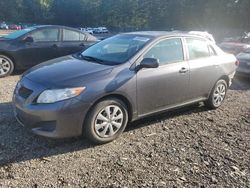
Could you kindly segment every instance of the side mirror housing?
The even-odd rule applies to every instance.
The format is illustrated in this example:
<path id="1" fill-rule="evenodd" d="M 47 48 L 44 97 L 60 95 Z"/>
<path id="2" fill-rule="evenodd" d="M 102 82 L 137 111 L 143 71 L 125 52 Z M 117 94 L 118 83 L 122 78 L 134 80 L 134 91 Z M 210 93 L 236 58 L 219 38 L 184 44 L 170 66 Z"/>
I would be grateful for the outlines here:
<path id="1" fill-rule="evenodd" d="M 140 65 L 138 65 L 136 69 L 137 71 L 143 68 L 155 68 L 159 67 L 159 60 L 154 58 L 145 58 L 141 61 Z"/>
<path id="2" fill-rule="evenodd" d="M 23 41 L 29 43 L 33 43 L 34 41 L 33 37 L 27 36 L 29 37 L 24 38 Z"/>

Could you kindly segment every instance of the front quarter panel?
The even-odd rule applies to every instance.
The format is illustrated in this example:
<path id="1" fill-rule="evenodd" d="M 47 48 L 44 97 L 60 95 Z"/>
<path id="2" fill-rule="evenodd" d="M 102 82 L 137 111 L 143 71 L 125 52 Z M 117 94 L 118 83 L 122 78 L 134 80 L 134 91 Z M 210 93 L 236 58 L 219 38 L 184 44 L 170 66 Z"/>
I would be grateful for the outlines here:
<path id="1" fill-rule="evenodd" d="M 83 94 L 79 97 L 80 100 L 84 102 L 89 102 L 92 104 L 96 103 L 99 100 L 105 97 L 113 95 L 118 95 L 126 98 L 129 102 L 132 108 L 133 114 L 137 113 L 136 112 L 136 79 L 135 72 L 130 70 L 130 65 L 128 62 L 127 64 L 119 66 L 119 67 L 113 69 L 113 71 L 109 74 L 103 77 L 96 79 L 90 80 L 86 83 L 85 84 L 86 89 Z"/>

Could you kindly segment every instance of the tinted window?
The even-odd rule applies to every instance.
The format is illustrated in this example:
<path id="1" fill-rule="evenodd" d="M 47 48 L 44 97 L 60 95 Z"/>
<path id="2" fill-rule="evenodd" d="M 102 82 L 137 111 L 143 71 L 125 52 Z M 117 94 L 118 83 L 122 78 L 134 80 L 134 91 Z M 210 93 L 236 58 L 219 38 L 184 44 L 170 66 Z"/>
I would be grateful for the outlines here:
<path id="1" fill-rule="evenodd" d="M 181 39 L 168 39 L 163 41 L 162 41 L 157 44 L 148 51 L 144 57 L 145 58 L 155 58 L 159 60 L 160 64 L 165 64 L 183 61 L 184 59 L 184 57 L 182 43 Z"/>
<path id="2" fill-rule="evenodd" d="M 205 40 L 199 39 L 188 38 L 186 39 L 189 53 L 189 59 L 191 59 L 191 60 L 200 58 L 209 57 L 210 55 L 209 49 L 207 44 Z"/>
<path id="3" fill-rule="evenodd" d="M 65 29 L 63 31 L 63 41 L 80 41 L 80 33 L 79 32 Z"/>
<path id="4" fill-rule="evenodd" d="M 50 28 L 48 29 L 42 29 L 34 32 L 29 36 L 33 37 L 35 43 L 36 42 L 45 42 L 54 41 L 58 41 L 59 31 L 59 29 L 54 28 Z"/>

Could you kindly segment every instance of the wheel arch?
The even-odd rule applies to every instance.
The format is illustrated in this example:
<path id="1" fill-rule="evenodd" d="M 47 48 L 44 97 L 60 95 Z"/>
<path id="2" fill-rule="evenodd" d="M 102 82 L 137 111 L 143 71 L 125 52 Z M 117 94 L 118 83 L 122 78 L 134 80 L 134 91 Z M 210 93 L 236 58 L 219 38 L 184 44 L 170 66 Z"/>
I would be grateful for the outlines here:
<path id="1" fill-rule="evenodd" d="M 132 104 L 129 100 L 128 98 L 121 94 L 107 94 L 109 95 L 105 95 L 97 99 L 91 106 L 88 110 L 85 116 L 84 122 L 83 123 L 83 127 L 86 121 L 86 116 L 87 118 L 89 114 L 96 104 L 97 104 L 101 101 L 114 98 L 120 100 L 126 105 L 128 114 L 128 122 L 130 122 L 133 118 L 133 109 Z"/>
<path id="2" fill-rule="evenodd" d="M 230 85 L 230 80 L 229 76 L 225 75 L 221 76 L 217 81 L 218 82 L 220 80 L 225 80 L 227 84 L 228 88 Z"/>
<path id="3" fill-rule="evenodd" d="M 230 82 L 229 84 L 230 80 L 229 76 L 225 75 L 224 75 L 220 77 L 216 80 L 216 82 L 215 83 L 210 90 L 207 96 L 208 99 L 209 97 L 210 96 L 212 91 L 213 91 L 213 89 L 218 81 L 221 80 L 225 80 L 227 84 L 228 88 L 230 84 Z"/>
<path id="4" fill-rule="evenodd" d="M 2 51 L 0 51 L 0 57 L 1 55 L 5 56 L 11 60 L 14 65 L 14 69 L 16 66 L 15 57 L 14 59 L 13 55 L 10 54 L 10 53 Z"/>

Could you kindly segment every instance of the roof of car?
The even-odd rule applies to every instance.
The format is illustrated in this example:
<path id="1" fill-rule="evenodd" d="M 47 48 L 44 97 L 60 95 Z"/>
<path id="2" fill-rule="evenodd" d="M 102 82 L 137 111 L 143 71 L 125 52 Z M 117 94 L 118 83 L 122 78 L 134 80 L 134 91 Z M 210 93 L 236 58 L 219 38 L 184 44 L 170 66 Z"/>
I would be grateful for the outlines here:
<path id="1" fill-rule="evenodd" d="M 200 35 L 195 34 L 191 34 L 187 32 L 181 31 L 139 31 L 135 32 L 123 33 L 126 34 L 137 35 L 146 36 L 150 37 L 155 38 L 166 36 L 184 36 L 189 37 L 187 36 L 194 37 L 198 37 L 206 39 L 206 38 Z"/>
<path id="2" fill-rule="evenodd" d="M 68 26 L 55 25 L 37 25 L 32 27 L 37 28 L 50 27 L 66 27 Z"/>

